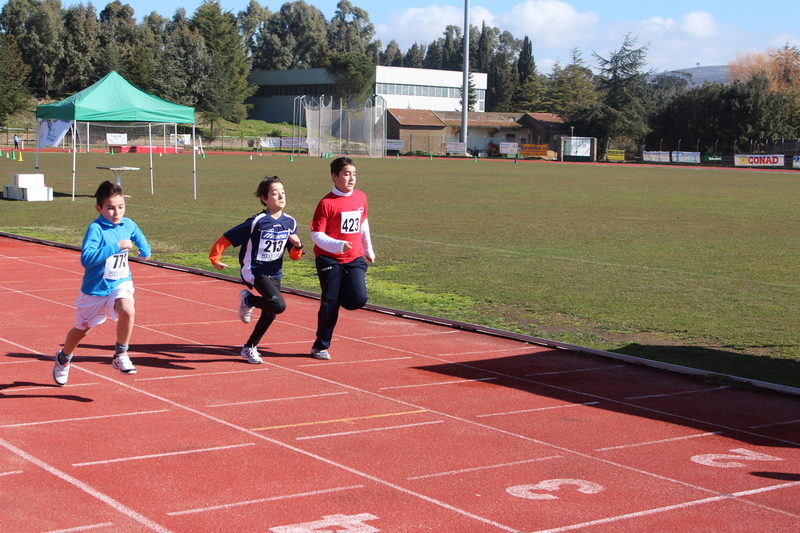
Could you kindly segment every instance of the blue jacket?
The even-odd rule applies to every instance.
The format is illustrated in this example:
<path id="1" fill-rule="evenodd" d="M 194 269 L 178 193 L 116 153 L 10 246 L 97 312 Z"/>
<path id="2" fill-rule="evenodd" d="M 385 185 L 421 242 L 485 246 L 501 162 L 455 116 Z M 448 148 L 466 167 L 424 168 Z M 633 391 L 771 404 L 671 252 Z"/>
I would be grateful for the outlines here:
<path id="1" fill-rule="evenodd" d="M 85 294 L 97 296 L 107 296 L 121 283 L 132 279 L 128 264 L 128 251 L 121 251 L 117 242 L 127 239 L 132 241 L 138 248 L 141 256 L 147 257 L 151 256 L 151 249 L 145 237 L 134 221 L 126 217 L 116 226 L 100 216 L 88 226 L 82 245 L 81 254 L 81 263 L 85 270 L 81 290 Z"/>

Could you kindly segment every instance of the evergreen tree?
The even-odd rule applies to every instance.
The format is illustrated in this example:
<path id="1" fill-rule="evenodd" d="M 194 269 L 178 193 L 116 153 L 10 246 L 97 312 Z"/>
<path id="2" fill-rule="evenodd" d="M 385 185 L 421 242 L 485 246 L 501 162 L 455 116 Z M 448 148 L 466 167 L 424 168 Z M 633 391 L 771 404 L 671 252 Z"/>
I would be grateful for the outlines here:
<path id="1" fill-rule="evenodd" d="M 540 106 L 541 110 L 557 114 L 563 117 L 569 117 L 597 102 L 597 92 L 593 80 L 594 76 L 591 70 L 585 66 L 580 51 L 573 47 L 571 63 L 563 68 L 559 63 L 555 64 L 550 74 L 544 83 L 542 100 Z"/>
<path id="2" fill-rule="evenodd" d="M 475 56 L 475 71 L 483 73 L 488 73 L 491 65 L 491 60 L 495 46 L 495 42 L 498 31 L 496 28 L 489 28 L 484 21 L 481 30 L 477 46 L 477 50 L 475 54 L 470 54 Z"/>
<path id="3" fill-rule="evenodd" d="M 424 68 L 429 69 L 441 69 L 443 57 L 442 54 L 443 39 L 440 38 L 428 45 L 424 61 Z"/>
<path id="4" fill-rule="evenodd" d="M 453 25 L 448 25 L 444 33 L 444 39 L 442 47 L 442 60 L 441 69 L 446 70 L 453 70 L 458 71 L 462 70 L 463 58 L 463 54 L 461 34 L 461 28 Z"/>
<path id="5" fill-rule="evenodd" d="M 420 46 L 415 42 L 408 50 L 404 58 L 403 66 L 410 68 L 424 68 L 425 49 L 424 46 Z"/>
<path id="6" fill-rule="evenodd" d="M 360 104 L 373 93 L 375 66 L 364 54 L 356 52 L 346 52 L 340 54 L 336 54 L 330 57 L 325 67 L 329 77 L 335 85 L 335 95 L 343 99 L 345 107 L 350 107 L 356 104 Z"/>
<path id="7" fill-rule="evenodd" d="M 282 4 L 279 11 L 274 13 L 267 22 L 266 29 L 259 34 L 257 47 L 254 51 L 253 69 L 271 70 L 276 69 L 295 69 L 324 67 L 328 55 L 327 26 L 324 16 L 316 7 L 310 6 L 302 0 Z"/>
<path id="8" fill-rule="evenodd" d="M 19 111 L 23 110 L 29 105 L 31 96 L 27 87 L 27 80 L 30 70 L 24 62 L 18 47 L 16 38 L 11 35 L 0 35 L 0 124 L 5 124 L 10 116 Z"/>
<path id="9" fill-rule="evenodd" d="M 270 16 L 270 12 L 268 8 L 260 5 L 257 0 L 251 0 L 245 10 L 239 12 L 236 17 L 236 22 L 242 41 L 245 56 L 249 58 L 253 55 L 253 51 L 257 44 L 257 35 L 265 26 Z"/>
<path id="10" fill-rule="evenodd" d="M 98 60 L 97 73 L 101 78 L 112 71 L 116 71 L 127 77 L 127 65 L 132 61 L 136 35 L 136 22 L 134 18 L 134 9 L 128 4 L 122 4 L 119 0 L 114 0 L 105 7 L 99 14 L 100 26 L 100 52 Z"/>
<path id="11" fill-rule="evenodd" d="M 364 10 L 354 6 L 347 0 L 340 0 L 337 5 L 337 9 L 328 27 L 328 46 L 333 53 L 352 52 L 365 53 L 368 46 L 375 34 L 374 25 L 370 23 L 368 13 Z"/>
<path id="12" fill-rule="evenodd" d="M 59 0 L 44 0 L 34 6 L 29 18 L 25 23 L 25 31 L 20 35 L 18 44 L 24 60 L 31 70 L 31 82 L 44 93 L 45 98 L 49 98 L 49 91 L 60 86 L 62 79 L 59 69 L 64 53 L 64 29 L 61 16 L 61 5 Z"/>
<path id="13" fill-rule="evenodd" d="M 87 87 L 102 77 L 96 72 L 99 56 L 100 24 L 94 6 L 90 4 L 86 7 L 81 4 L 77 4 L 69 7 L 64 13 L 63 22 L 65 31 L 63 75 L 64 79 L 64 89 L 72 91 L 78 91 Z"/>
<path id="14" fill-rule="evenodd" d="M 396 40 L 392 40 L 387 47 L 385 52 L 381 54 L 381 58 L 380 65 L 385 66 L 403 66 L 403 55 Z"/>

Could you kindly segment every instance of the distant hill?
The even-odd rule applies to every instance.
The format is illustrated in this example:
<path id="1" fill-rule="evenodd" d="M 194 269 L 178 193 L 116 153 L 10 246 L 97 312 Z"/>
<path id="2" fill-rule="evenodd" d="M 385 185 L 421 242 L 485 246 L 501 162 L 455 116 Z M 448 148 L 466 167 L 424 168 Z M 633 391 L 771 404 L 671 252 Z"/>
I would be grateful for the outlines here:
<path id="1" fill-rule="evenodd" d="M 726 66 L 699 66 L 695 67 L 671 71 L 670 72 L 691 74 L 692 85 L 702 85 L 706 82 L 726 83 L 728 70 Z"/>

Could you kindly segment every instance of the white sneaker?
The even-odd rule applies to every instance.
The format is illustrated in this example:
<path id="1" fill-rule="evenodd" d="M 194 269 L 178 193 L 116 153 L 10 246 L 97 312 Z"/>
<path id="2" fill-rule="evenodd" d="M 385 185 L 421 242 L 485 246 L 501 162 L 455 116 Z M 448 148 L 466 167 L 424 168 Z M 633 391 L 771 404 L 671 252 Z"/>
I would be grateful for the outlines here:
<path id="1" fill-rule="evenodd" d="M 329 353 L 326 349 L 318 350 L 312 348 L 311 353 L 312 356 L 317 359 L 326 360 L 330 360 L 331 358 L 330 354 Z"/>
<path id="2" fill-rule="evenodd" d="M 247 290 L 242 290 L 239 296 L 240 300 L 240 304 L 238 310 L 238 315 L 242 322 L 247 323 L 251 323 L 252 313 L 253 307 L 249 306 L 246 302 L 246 298 L 252 294 Z"/>
<path id="3" fill-rule="evenodd" d="M 251 346 L 244 345 L 240 353 L 241 356 L 248 360 L 249 363 L 254 364 L 262 364 L 262 359 L 258 351 L 256 346 L 249 347 Z"/>
<path id="4" fill-rule="evenodd" d="M 133 374 L 138 373 L 136 369 L 133 365 L 128 356 L 127 353 L 115 355 L 112 361 L 112 368 L 120 370 L 124 374 Z"/>
<path id="5" fill-rule="evenodd" d="M 67 363 L 62 365 L 59 361 L 59 356 L 63 353 L 59 350 L 55 357 L 55 363 L 52 374 L 54 380 L 56 384 L 60 386 L 64 386 L 67 384 L 70 367 L 70 363 L 71 359 Z"/>

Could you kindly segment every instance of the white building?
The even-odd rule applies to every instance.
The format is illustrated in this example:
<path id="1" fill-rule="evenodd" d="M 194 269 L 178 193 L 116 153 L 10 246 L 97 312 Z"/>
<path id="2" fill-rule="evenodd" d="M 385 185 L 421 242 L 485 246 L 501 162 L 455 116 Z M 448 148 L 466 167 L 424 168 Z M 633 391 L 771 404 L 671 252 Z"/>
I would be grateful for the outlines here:
<path id="1" fill-rule="evenodd" d="M 377 66 L 375 70 L 374 93 L 384 98 L 388 108 L 415 109 L 437 111 L 461 111 L 462 72 L 411 68 Z M 334 93 L 334 87 L 324 68 L 277 71 L 254 71 L 247 77 L 250 83 L 259 86 L 256 95 L 245 102 L 253 106 L 248 118 L 270 122 L 283 122 L 292 123 L 295 101 L 300 96 L 319 98 L 324 95 L 328 97 Z M 472 79 L 477 95 L 475 110 L 482 113 L 485 109 L 485 97 L 487 86 L 487 73 L 472 73 Z"/>

